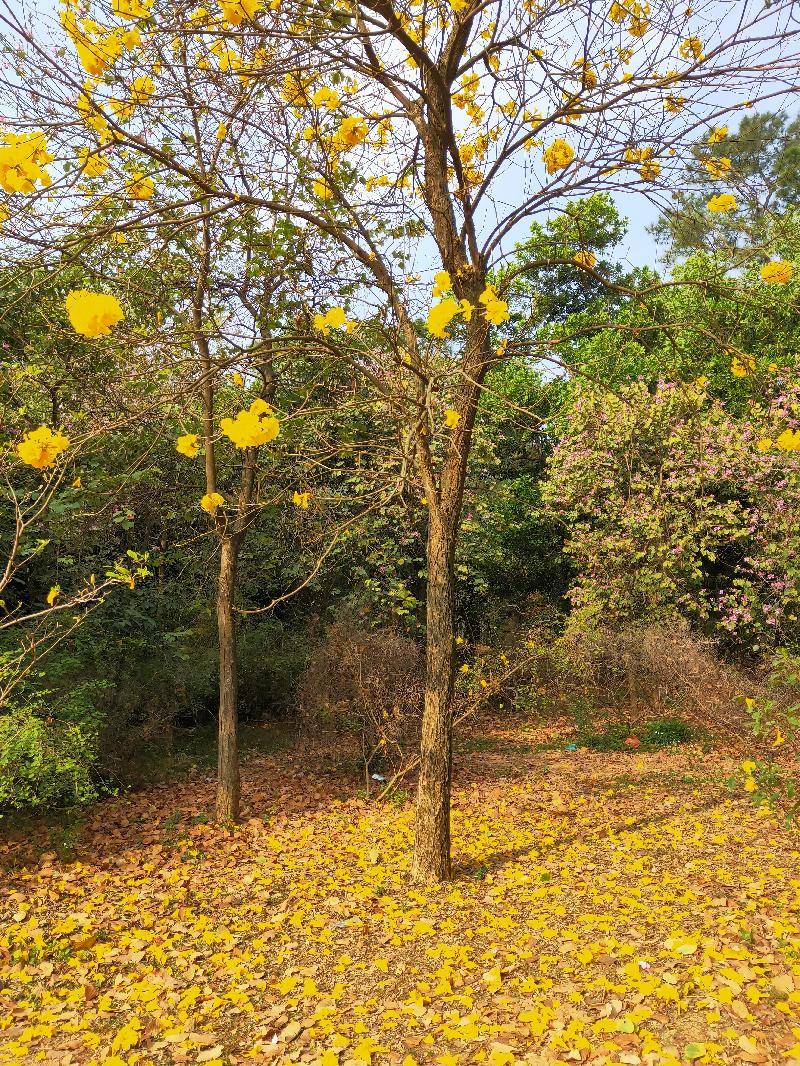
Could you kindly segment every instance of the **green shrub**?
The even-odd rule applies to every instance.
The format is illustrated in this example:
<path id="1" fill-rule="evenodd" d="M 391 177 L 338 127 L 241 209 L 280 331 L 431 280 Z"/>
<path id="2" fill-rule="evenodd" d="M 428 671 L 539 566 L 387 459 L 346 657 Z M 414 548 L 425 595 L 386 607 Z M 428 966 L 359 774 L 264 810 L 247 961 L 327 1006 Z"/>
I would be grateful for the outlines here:
<path id="1" fill-rule="evenodd" d="M 4 709 L 0 716 L 0 809 L 25 809 L 47 807 L 72 807 L 92 800 L 97 795 L 92 771 L 96 757 L 96 734 L 74 722 L 56 719 L 49 714 L 43 702 L 48 694 L 42 693 L 31 703 Z"/>

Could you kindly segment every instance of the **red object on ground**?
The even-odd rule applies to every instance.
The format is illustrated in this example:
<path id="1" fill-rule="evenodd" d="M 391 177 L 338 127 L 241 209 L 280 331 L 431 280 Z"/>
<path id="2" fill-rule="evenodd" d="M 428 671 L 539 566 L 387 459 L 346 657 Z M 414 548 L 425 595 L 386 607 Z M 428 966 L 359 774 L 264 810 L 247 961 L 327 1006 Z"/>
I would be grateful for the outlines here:
<path id="1" fill-rule="evenodd" d="M 639 747 L 641 742 L 638 737 L 632 736 L 625 739 L 625 745 L 630 747 L 637 748 Z"/>

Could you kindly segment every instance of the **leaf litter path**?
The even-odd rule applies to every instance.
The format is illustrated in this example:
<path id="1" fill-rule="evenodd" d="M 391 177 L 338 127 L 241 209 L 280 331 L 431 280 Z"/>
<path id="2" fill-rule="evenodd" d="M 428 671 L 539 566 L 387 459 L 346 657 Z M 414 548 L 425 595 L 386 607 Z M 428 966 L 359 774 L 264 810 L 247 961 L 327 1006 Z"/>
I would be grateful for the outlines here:
<path id="1" fill-rule="evenodd" d="M 797 835 L 720 783 L 735 764 L 691 748 L 648 755 L 534 751 L 509 729 L 457 759 L 454 804 L 455 880 L 441 887 L 410 887 L 407 878 L 413 817 L 409 804 L 372 806 L 352 797 L 355 785 L 299 752 L 252 756 L 244 772 L 245 822 L 231 831 L 197 821 L 198 812 L 212 807 L 213 783 L 203 778 L 98 804 L 85 828 L 74 863 L 61 862 L 50 852 L 34 860 L 16 843 L 0 847 L 6 866 L 0 891 L 0 1063 L 125 1064 L 208 1063 L 426 1064 L 601 1063 L 773 1063 L 800 1061 L 800 857 Z"/>

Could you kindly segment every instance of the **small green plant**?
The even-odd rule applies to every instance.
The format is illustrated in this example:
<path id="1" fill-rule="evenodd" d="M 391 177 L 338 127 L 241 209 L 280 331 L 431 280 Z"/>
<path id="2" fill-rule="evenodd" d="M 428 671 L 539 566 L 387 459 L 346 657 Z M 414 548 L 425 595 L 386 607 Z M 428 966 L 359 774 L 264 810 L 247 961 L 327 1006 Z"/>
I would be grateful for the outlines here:
<path id="1" fill-rule="evenodd" d="M 621 751 L 626 750 L 626 740 L 631 736 L 630 729 L 627 725 L 609 724 L 600 732 L 590 732 L 580 733 L 577 740 L 578 746 L 598 751 Z"/>
<path id="2" fill-rule="evenodd" d="M 690 726 L 680 718 L 674 717 L 653 720 L 636 732 L 643 745 L 658 747 L 665 747 L 689 742 L 693 737 L 693 732 Z"/>
<path id="3" fill-rule="evenodd" d="M 583 731 L 579 732 L 576 741 L 577 745 L 599 751 L 647 750 L 672 746 L 690 741 L 693 737 L 692 729 L 686 722 L 677 718 L 655 719 L 641 727 L 635 728 L 626 723 L 609 723 L 600 731 L 595 732 Z"/>

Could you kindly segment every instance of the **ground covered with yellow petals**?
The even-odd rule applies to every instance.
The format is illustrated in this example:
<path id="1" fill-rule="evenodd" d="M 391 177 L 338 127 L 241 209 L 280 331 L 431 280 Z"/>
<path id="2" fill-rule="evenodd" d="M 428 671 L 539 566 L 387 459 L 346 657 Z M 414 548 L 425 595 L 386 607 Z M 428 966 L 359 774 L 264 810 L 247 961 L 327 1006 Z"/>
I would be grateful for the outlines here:
<path id="1" fill-rule="evenodd" d="M 246 820 L 227 831 L 204 822 L 199 812 L 212 809 L 213 783 L 200 778 L 107 801 L 94 810 L 71 862 L 7 841 L 0 899 L 0 1062 L 145 1064 L 210 1062 L 403 1063 L 763 1063 L 800 1061 L 800 856 L 797 834 L 721 782 L 734 765 L 690 747 L 653 754 L 540 751 L 509 729 L 459 755 L 454 798 L 455 877 L 445 887 L 412 887 L 407 880 L 413 814 L 407 801 L 370 805 L 354 796 L 356 782 L 303 753 L 252 756 L 245 771 Z"/>

